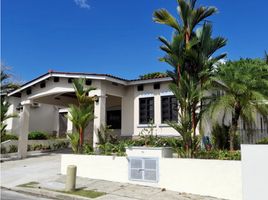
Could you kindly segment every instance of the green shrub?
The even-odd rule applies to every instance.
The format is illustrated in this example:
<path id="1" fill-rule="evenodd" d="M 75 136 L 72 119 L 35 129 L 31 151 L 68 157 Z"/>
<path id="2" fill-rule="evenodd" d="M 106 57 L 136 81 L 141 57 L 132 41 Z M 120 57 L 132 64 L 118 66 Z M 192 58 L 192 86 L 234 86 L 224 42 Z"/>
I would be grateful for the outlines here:
<path id="1" fill-rule="evenodd" d="M 256 144 L 268 144 L 268 137 L 266 138 L 264 138 L 258 141 Z"/>
<path id="2" fill-rule="evenodd" d="M 8 153 L 13 153 L 18 151 L 18 149 L 16 145 L 11 145 L 10 144 Z"/>
<path id="3" fill-rule="evenodd" d="M 227 160 L 241 160 L 241 153 L 240 151 L 236 151 L 218 150 L 211 150 L 209 151 L 203 150 L 199 151 L 198 151 L 196 155 L 196 158 L 203 159 L 210 159 Z"/>
<path id="4" fill-rule="evenodd" d="M 84 144 L 83 147 L 83 153 L 85 154 L 89 154 L 89 155 L 93 154 L 94 150 L 92 146 L 89 144 Z"/>
<path id="5" fill-rule="evenodd" d="M 1 139 L 1 142 L 8 140 L 18 140 L 18 136 L 17 136 L 13 134 L 4 134 Z"/>
<path id="6" fill-rule="evenodd" d="M 3 146 L 1 146 L 1 154 L 6 154 L 7 152 L 5 147 Z"/>
<path id="7" fill-rule="evenodd" d="M 46 132 L 36 131 L 32 131 L 34 132 L 30 132 L 28 135 L 28 139 L 31 140 L 47 140 L 48 138 L 48 134 Z"/>
<path id="8" fill-rule="evenodd" d="M 70 139 L 70 143 L 73 151 L 74 153 L 78 153 L 79 149 L 79 143 L 80 137 L 79 133 L 76 132 L 74 133 L 67 134 L 68 138 Z"/>

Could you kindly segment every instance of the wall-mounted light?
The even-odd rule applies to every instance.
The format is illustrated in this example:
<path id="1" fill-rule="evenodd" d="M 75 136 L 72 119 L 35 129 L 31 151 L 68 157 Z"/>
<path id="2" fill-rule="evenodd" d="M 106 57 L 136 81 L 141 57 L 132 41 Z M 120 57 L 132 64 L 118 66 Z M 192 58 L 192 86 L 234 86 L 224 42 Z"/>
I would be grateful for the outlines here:
<path id="1" fill-rule="evenodd" d="M 94 102 L 95 101 L 97 104 L 99 101 L 99 97 L 96 95 L 95 94 L 92 98 Z"/>

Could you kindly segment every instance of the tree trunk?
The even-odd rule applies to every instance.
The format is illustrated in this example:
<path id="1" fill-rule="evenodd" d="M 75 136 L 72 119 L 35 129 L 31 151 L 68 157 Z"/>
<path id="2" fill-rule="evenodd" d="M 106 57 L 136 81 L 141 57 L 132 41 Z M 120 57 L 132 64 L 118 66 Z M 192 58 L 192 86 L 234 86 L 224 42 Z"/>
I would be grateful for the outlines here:
<path id="1" fill-rule="evenodd" d="M 79 128 L 79 129 L 80 138 L 79 143 L 81 149 L 83 145 L 83 138 L 84 140 L 83 135 L 83 129 L 81 128 Z"/>
<path id="2" fill-rule="evenodd" d="M 240 106 L 236 106 L 235 109 L 235 111 L 233 115 L 232 116 L 232 122 L 229 132 L 230 148 L 231 151 L 235 150 L 234 149 L 234 137 L 236 133 L 238 126 L 238 122 L 241 110 Z"/>

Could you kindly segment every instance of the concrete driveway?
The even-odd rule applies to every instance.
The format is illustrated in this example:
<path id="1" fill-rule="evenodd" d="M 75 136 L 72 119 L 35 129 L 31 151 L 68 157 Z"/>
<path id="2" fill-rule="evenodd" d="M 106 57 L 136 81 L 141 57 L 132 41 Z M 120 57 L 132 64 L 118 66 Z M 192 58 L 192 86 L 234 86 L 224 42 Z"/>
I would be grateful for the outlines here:
<path id="1" fill-rule="evenodd" d="M 14 187 L 21 184 L 26 183 L 33 181 L 43 182 L 41 181 L 45 179 L 51 179 L 55 178 L 56 175 L 60 173 L 60 154 L 56 153 L 52 153 L 50 154 L 44 154 L 41 156 L 36 157 L 32 157 L 21 160 L 16 160 L 6 161 L 2 163 L 1 164 L 1 186 L 9 188 Z"/>

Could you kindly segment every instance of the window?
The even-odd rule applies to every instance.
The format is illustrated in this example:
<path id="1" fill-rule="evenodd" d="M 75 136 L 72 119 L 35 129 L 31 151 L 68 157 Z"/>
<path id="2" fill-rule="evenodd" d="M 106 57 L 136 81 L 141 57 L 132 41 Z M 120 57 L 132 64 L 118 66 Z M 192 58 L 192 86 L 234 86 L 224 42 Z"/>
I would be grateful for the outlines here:
<path id="1" fill-rule="evenodd" d="M 154 89 L 160 89 L 160 83 L 155 83 L 154 85 Z"/>
<path id="2" fill-rule="evenodd" d="M 106 124 L 111 126 L 112 129 L 121 129 L 121 110 L 116 110 L 112 111 L 107 111 L 107 122 Z"/>
<path id="3" fill-rule="evenodd" d="M 139 123 L 142 124 L 146 124 L 150 123 L 150 121 L 154 122 L 154 98 L 152 97 L 148 98 L 140 98 L 139 101 Z"/>
<path id="4" fill-rule="evenodd" d="M 177 100 L 175 96 L 162 96 L 161 99 L 161 111 L 162 123 L 165 123 L 165 121 L 178 121 L 178 111 L 177 106 L 178 108 Z"/>
<path id="5" fill-rule="evenodd" d="M 54 82 L 59 82 L 59 77 L 54 77 Z"/>
<path id="6" fill-rule="evenodd" d="M 87 85 L 91 85 L 92 84 L 92 80 L 88 79 L 86 79 L 85 84 Z"/>
<path id="7" fill-rule="evenodd" d="M 32 93 L 31 89 L 27 89 L 26 92 L 27 95 L 30 95 Z"/>
<path id="8" fill-rule="evenodd" d="M 137 88 L 138 91 L 143 91 L 144 89 L 143 85 L 138 85 Z"/>
<path id="9" fill-rule="evenodd" d="M 45 82 L 41 82 L 43 83 L 40 83 L 40 88 L 42 88 L 46 87 L 46 83 Z"/>
<path id="10" fill-rule="evenodd" d="M 68 83 L 73 83 L 73 78 L 68 78 Z"/>
<path id="11" fill-rule="evenodd" d="M 158 159 L 156 158 L 129 158 L 129 178 L 130 180 L 139 181 L 154 182 L 158 182 L 159 167 L 158 166 Z"/>

